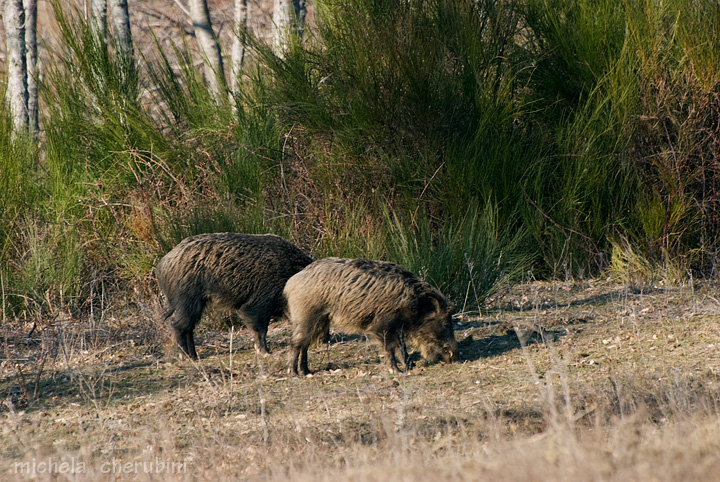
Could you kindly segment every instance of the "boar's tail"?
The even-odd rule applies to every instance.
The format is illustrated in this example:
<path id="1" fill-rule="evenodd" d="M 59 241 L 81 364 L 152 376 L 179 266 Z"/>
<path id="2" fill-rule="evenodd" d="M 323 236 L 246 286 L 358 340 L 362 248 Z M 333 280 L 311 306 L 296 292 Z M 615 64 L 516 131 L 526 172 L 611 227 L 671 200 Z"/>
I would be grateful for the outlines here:
<path id="1" fill-rule="evenodd" d="M 171 307 L 168 307 L 163 311 L 162 320 L 166 324 L 170 319 L 174 313 L 175 310 Z"/>
<path id="2" fill-rule="evenodd" d="M 166 323 L 170 320 L 176 310 L 168 300 L 166 296 L 163 295 L 160 302 L 162 309 L 162 323 Z"/>
<path id="3" fill-rule="evenodd" d="M 283 292 L 281 292 L 277 299 L 272 315 L 272 317 L 277 318 L 285 318 L 289 319 L 289 312 L 287 300 Z"/>

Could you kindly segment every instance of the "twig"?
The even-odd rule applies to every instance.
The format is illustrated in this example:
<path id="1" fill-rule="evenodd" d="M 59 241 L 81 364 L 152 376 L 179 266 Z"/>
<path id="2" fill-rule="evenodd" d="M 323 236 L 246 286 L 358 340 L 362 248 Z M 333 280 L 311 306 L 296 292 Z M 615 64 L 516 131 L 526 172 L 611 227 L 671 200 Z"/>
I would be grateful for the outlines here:
<path id="1" fill-rule="evenodd" d="M 189 17 L 190 15 L 190 13 L 188 9 L 178 0 L 174 0 L 175 2 L 182 11 Z"/>
<path id="2" fill-rule="evenodd" d="M 414 224 L 415 226 L 417 214 L 420 206 L 420 202 L 424 194 L 441 168 L 444 166 L 445 162 L 443 161 L 438 167 L 433 174 L 430 179 L 426 184 L 417 200 L 418 202 L 411 221 L 410 225 L 411 229 Z"/>
<path id="3" fill-rule="evenodd" d="M 41 363 L 35 378 L 32 399 L 36 399 L 40 380 L 42 373 L 44 369 L 45 362 L 47 361 L 48 355 L 47 351 L 43 350 Z"/>
<path id="4" fill-rule="evenodd" d="M 25 341 L 24 342 L 26 345 L 30 343 L 32 334 L 33 334 L 37 327 L 37 323 L 35 322 L 33 322 L 33 326 L 30 331 L 29 331 L 25 337 Z"/>
<path id="5" fill-rule="evenodd" d="M 200 373 L 208 384 L 209 385 L 217 390 L 217 384 L 211 380 L 201 363 L 199 363 L 194 359 L 188 356 L 186 358 L 190 361 L 192 366 Z M 186 355 L 182 354 L 181 353 L 181 357 Z"/>
<path id="6" fill-rule="evenodd" d="M 233 390 L 233 349 L 234 329 L 234 325 L 232 325 L 230 333 L 230 356 L 229 360 L 230 382 L 230 398 L 232 402 Z"/>
<path id="7" fill-rule="evenodd" d="M 3 326 L 7 325 L 6 324 L 6 300 L 5 296 L 4 277 L 4 270 L 0 270 L 0 286 L 2 290 L 2 318 Z"/>
<path id="8" fill-rule="evenodd" d="M 67 352 L 64 336 L 63 332 L 59 326 L 56 326 L 56 332 L 60 346 L 61 346 L 67 369 L 70 370 L 69 359 Z"/>

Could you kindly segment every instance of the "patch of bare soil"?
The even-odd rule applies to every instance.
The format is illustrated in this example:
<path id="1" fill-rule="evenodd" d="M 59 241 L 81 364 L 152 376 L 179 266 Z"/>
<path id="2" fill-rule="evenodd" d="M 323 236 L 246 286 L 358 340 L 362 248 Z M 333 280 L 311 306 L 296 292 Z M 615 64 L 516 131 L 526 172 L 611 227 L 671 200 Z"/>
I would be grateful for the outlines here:
<path id="1" fill-rule="evenodd" d="M 456 329 L 463 362 L 414 368 L 406 374 L 388 374 L 375 344 L 363 337 L 334 333 L 329 344 L 312 349 L 309 358 L 313 377 L 297 378 L 287 376 L 288 321 L 278 321 L 270 326 L 270 357 L 256 356 L 247 332 L 219 330 L 220 321 L 205 321 L 198 335 L 200 360 L 195 362 L 179 357 L 155 322 L 156 302 L 145 301 L 82 321 L 62 315 L 42 323 L 27 337 L 32 324 L 19 320 L 0 331 L 0 419 L 0 480 L 158 480 L 260 479 L 267 480 L 435 480 L 439 478 L 462 480 L 715 480 L 720 466 L 720 386 L 720 301 L 717 284 L 701 283 L 636 290 L 605 279 L 579 282 L 534 282 L 517 286 L 477 316 L 459 316 Z"/>

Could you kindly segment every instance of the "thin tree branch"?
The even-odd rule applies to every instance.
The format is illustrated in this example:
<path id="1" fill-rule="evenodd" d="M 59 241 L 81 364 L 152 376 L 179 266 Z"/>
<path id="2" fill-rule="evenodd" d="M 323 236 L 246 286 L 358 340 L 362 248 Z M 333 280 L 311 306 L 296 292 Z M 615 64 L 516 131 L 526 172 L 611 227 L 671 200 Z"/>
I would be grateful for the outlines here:
<path id="1" fill-rule="evenodd" d="M 190 13 L 189 9 L 180 2 L 180 0 L 174 0 L 175 2 L 178 6 L 185 14 L 185 15 L 189 17 L 191 16 Z"/>

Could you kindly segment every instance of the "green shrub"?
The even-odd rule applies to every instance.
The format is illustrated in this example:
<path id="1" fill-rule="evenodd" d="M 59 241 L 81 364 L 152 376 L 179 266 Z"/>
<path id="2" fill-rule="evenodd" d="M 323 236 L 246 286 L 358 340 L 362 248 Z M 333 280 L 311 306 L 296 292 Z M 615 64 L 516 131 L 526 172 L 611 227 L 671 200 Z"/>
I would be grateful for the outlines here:
<path id="1" fill-rule="evenodd" d="M 0 107 L 0 271 L 11 300 L 10 311 L 51 308 L 61 302 L 81 310 L 93 280 L 111 278 L 118 291 L 148 280 L 156 259 L 187 235 L 210 231 L 274 232 L 290 238 L 319 257 L 331 255 L 393 259 L 435 284 L 466 310 L 475 309 L 517 271 L 531 267 L 538 276 L 589 274 L 639 267 L 653 278 L 678 279 L 681 273 L 712 270 L 720 248 L 719 153 L 720 9 L 715 3 L 691 1 L 530 0 L 510 2 L 498 0 L 322 0 L 314 3 L 316 23 L 302 39 L 295 38 L 280 57 L 257 39 L 251 39 L 254 57 L 240 88 L 226 98 L 212 94 L 184 41 L 165 53 L 159 45 L 136 60 L 117 55 L 112 37 L 108 43 L 75 11 L 53 4 L 60 31 L 60 46 L 45 62 L 43 144 L 12 134 L 5 106 Z"/>
<path id="2" fill-rule="evenodd" d="M 501 227 L 499 223 L 496 207 L 490 202 L 486 202 L 484 207 L 473 201 L 465 213 L 457 218 L 443 221 L 432 220 L 422 208 L 408 214 L 411 219 L 401 219 L 387 213 L 389 257 L 425 279 L 453 300 L 457 308 L 463 311 L 471 311 L 482 307 L 488 297 L 492 296 L 504 284 L 517 281 L 519 273 L 531 266 L 531 259 L 521 249 L 525 237 L 523 232 Z"/>

